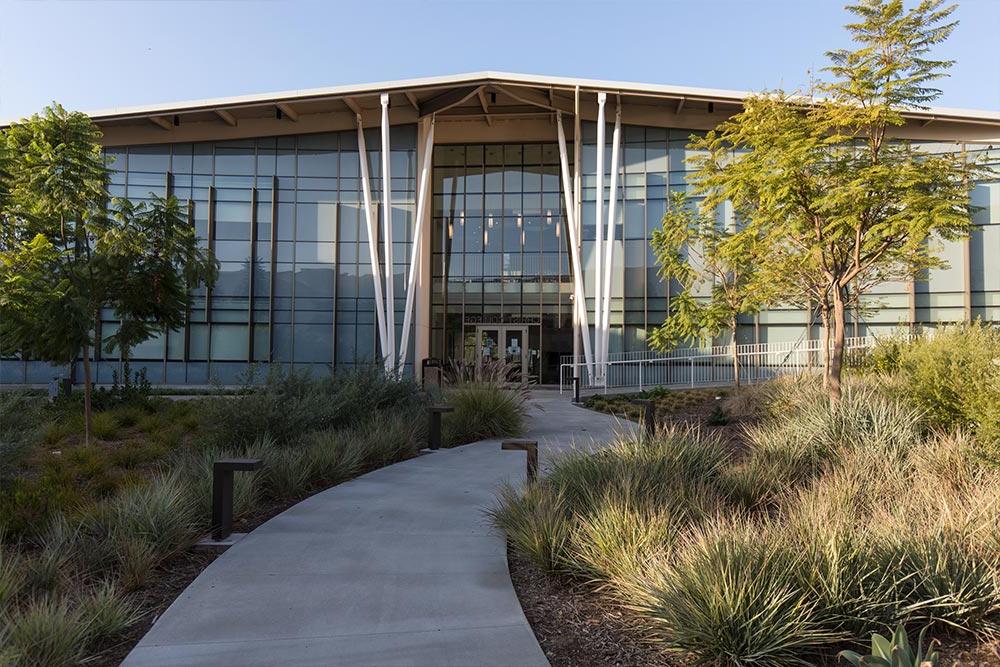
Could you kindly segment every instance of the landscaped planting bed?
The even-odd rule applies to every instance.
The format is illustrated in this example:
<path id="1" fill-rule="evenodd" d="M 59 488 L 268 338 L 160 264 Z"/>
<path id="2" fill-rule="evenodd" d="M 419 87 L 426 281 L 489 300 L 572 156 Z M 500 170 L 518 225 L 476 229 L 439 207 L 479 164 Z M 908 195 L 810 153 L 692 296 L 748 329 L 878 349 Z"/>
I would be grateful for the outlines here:
<path id="1" fill-rule="evenodd" d="M 525 490 L 504 489 L 491 516 L 507 532 L 518 591 L 552 664 L 680 664 L 751 665 L 835 664 L 840 649 L 860 650 L 874 632 L 889 635 L 902 623 L 913 641 L 922 628 L 941 642 L 941 664 L 1000 664 L 995 636 L 1000 629 L 1000 475 L 987 422 L 970 419 L 970 406 L 985 405 L 963 388 L 1000 391 L 995 382 L 1000 339 L 996 332 L 971 327 L 941 332 L 938 338 L 877 352 L 864 369 L 849 376 L 843 399 L 832 406 L 817 377 L 788 378 L 734 392 L 720 401 L 728 426 L 713 426 L 708 418 L 665 421 L 654 437 L 627 436 L 600 451 L 571 453 L 555 460 L 549 475 Z M 957 396 L 946 415 L 926 409 L 925 395 Z M 645 655 L 634 646 L 648 644 Z"/>
<path id="2" fill-rule="evenodd" d="M 212 460 L 233 455 L 263 458 L 264 466 L 259 473 L 237 475 L 235 490 L 236 530 L 246 531 L 312 493 L 381 466 L 416 455 L 424 442 L 425 398 L 412 381 L 391 379 L 374 366 L 321 379 L 276 374 L 262 386 L 231 395 L 174 402 L 139 391 L 118 391 L 101 397 L 91 444 L 83 444 L 79 401 L 75 396 L 53 406 L 34 393 L 0 392 L 0 448 L 4 465 L 0 487 L 0 664 L 27 665 L 117 664 L 174 597 L 210 562 L 213 556 L 190 553 L 189 547 L 208 530 Z"/>

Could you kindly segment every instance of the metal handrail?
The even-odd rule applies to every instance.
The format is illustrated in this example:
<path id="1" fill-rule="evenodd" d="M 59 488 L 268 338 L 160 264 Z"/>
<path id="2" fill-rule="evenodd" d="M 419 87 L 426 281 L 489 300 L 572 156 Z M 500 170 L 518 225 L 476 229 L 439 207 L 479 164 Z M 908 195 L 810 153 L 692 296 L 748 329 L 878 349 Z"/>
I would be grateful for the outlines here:
<path id="1" fill-rule="evenodd" d="M 587 366 L 583 358 L 564 354 L 560 368 L 560 392 L 572 386 L 573 376 L 579 376 L 582 389 L 603 389 L 605 393 L 611 388 L 660 386 L 690 387 L 729 384 L 733 382 L 732 344 L 703 348 L 681 349 L 663 353 L 651 351 L 616 353 L 598 367 L 592 379 L 586 371 Z M 740 344 L 735 347 L 741 374 L 741 380 L 749 384 L 763 381 L 785 373 L 817 368 L 823 363 L 819 357 L 822 351 L 823 340 L 789 342 Z M 869 349 L 875 345 L 877 339 L 873 336 L 845 338 L 844 351 Z"/>

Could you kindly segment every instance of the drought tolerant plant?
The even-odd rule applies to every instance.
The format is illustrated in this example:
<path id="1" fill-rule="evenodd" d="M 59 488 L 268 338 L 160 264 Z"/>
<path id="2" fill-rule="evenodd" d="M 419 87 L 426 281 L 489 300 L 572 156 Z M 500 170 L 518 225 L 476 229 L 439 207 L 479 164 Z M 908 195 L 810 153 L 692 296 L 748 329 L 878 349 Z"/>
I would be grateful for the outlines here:
<path id="1" fill-rule="evenodd" d="M 846 660 L 856 667 L 937 667 L 939 660 L 939 653 L 933 649 L 935 641 L 931 641 L 924 651 L 924 643 L 927 627 L 923 628 L 918 635 L 916 647 L 911 650 L 905 627 L 899 624 L 891 638 L 887 638 L 877 633 L 872 633 L 871 644 L 871 652 L 867 655 L 862 655 L 850 650 L 841 651 L 837 656 Z"/>
<path id="2" fill-rule="evenodd" d="M 672 553 L 669 562 L 649 569 L 647 599 L 639 602 L 639 606 L 668 651 L 691 655 L 697 664 L 747 665 L 803 665 L 802 653 L 819 651 L 843 638 L 822 622 L 821 609 L 806 591 L 797 586 L 797 558 L 772 540 L 763 524 L 739 517 L 712 522 L 689 532 Z"/>
<path id="3" fill-rule="evenodd" d="M 460 384 L 447 390 L 446 401 L 454 408 L 453 412 L 445 414 L 442 423 L 443 440 L 449 447 L 489 438 L 518 435 L 523 432 L 526 413 L 526 399 L 522 393 L 500 383 L 480 381 Z"/>
<path id="4" fill-rule="evenodd" d="M 663 430 L 653 438 L 623 438 L 602 450 L 573 452 L 555 459 L 550 474 L 521 492 L 508 486 L 490 515 L 507 533 L 512 547 L 546 570 L 589 582 L 607 598 L 638 613 L 643 632 L 669 651 L 682 654 L 701 665 L 814 665 L 852 639 L 897 626 L 924 626 L 972 637 L 993 637 L 1000 631 L 1000 524 L 996 520 L 1000 470 L 975 455 L 975 442 L 967 432 L 937 433 L 925 429 L 921 412 L 898 397 L 898 387 L 879 376 L 848 377 L 841 401 L 830 404 L 817 378 L 783 379 L 749 399 L 756 421 L 746 426 L 745 450 L 733 455 L 724 444 L 690 429 Z"/>
<path id="5" fill-rule="evenodd" d="M 0 485 L 12 474 L 31 445 L 30 434 L 37 429 L 41 416 L 42 398 L 27 392 L 15 391 L 0 391 Z"/>
<path id="6" fill-rule="evenodd" d="M 929 335 L 918 338 L 901 348 L 899 363 L 899 386 L 904 396 L 924 412 L 929 423 L 936 428 L 948 430 L 960 427 L 974 429 L 982 440 L 983 450 L 1000 453 L 1000 429 L 996 428 L 1000 420 L 1000 331 L 993 325 L 977 322 L 971 324 L 946 326 Z"/>
<path id="7" fill-rule="evenodd" d="M 116 584 L 109 580 L 101 583 L 79 603 L 79 612 L 86 630 L 88 644 L 99 643 L 119 634 L 141 617 L 137 605 L 126 597 Z"/>
<path id="8" fill-rule="evenodd" d="M 269 435 L 279 447 L 294 443 L 310 432 L 346 427 L 363 421 L 373 414 L 420 404 L 419 387 L 412 379 L 389 377 L 380 366 L 370 365 L 351 370 L 340 370 L 328 377 L 313 378 L 302 373 L 273 370 L 260 387 L 248 387 L 238 396 L 207 399 L 202 405 L 200 442 L 225 449 L 236 449 L 248 446 L 262 435 Z"/>
<path id="9" fill-rule="evenodd" d="M 30 667 L 71 667 L 80 664 L 85 655 L 87 636 L 87 626 L 79 609 L 73 607 L 66 597 L 45 596 L 34 599 L 21 608 L 12 612 L 8 620 L 8 647 L 16 658 L 14 664 Z"/>

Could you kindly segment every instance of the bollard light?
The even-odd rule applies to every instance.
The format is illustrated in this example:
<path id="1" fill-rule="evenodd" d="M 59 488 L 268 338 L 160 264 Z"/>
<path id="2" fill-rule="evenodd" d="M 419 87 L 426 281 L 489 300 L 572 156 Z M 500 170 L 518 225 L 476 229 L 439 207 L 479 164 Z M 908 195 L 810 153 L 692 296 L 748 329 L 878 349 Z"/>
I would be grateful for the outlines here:
<path id="1" fill-rule="evenodd" d="M 527 455 L 527 462 L 526 477 L 529 484 L 534 483 L 537 477 L 538 461 L 538 456 L 537 441 L 521 439 L 502 440 L 501 449 L 508 451 L 525 451 Z"/>

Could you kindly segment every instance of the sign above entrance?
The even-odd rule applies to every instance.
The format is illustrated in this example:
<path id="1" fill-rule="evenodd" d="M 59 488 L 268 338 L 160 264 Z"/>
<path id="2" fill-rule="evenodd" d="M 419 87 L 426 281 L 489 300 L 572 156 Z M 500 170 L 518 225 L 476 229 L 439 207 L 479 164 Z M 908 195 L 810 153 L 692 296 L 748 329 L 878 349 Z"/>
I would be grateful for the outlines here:
<path id="1" fill-rule="evenodd" d="M 465 318 L 465 324 L 469 325 L 492 324 L 521 324 L 536 325 L 541 324 L 541 316 L 501 314 L 496 313 L 494 314 L 467 314 Z"/>

